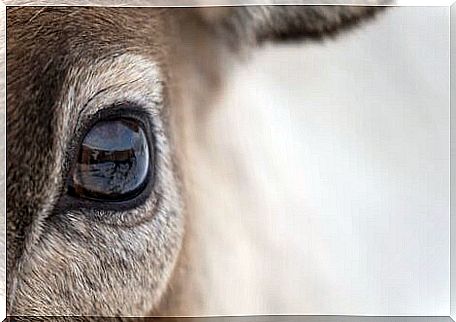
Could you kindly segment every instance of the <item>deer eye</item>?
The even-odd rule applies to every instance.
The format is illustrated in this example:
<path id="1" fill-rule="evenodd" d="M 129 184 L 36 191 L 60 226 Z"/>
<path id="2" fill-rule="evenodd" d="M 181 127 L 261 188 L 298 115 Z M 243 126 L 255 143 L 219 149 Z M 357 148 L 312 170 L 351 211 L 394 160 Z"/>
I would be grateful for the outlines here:
<path id="1" fill-rule="evenodd" d="M 96 122 L 84 137 L 80 146 L 77 160 L 71 172 L 69 187 L 69 193 L 81 198 L 112 201 L 121 201 L 133 198 L 143 190 L 148 176 L 150 152 L 148 141 L 144 129 L 139 121 L 128 118 L 117 118 L 119 119 L 104 120 Z"/>

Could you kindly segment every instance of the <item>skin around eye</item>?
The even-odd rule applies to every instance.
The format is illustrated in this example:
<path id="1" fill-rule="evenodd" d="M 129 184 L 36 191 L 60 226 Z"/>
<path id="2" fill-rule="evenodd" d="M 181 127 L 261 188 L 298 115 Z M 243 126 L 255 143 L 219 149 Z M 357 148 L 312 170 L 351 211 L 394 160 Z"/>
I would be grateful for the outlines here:
<path id="1" fill-rule="evenodd" d="M 144 188 L 149 172 L 150 149 L 146 135 L 138 121 L 131 119 L 122 118 L 118 119 L 108 120 L 96 122 L 86 135 L 81 144 L 77 161 L 71 175 L 69 191 L 72 194 L 82 198 L 113 201 L 120 201 L 132 198 L 139 194 Z"/>

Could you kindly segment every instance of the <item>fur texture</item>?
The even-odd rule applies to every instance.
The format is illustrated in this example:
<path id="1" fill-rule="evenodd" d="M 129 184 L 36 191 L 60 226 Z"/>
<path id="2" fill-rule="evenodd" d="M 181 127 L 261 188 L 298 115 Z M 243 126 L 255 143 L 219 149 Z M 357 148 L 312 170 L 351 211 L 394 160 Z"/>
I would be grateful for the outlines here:
<path id="1" fill-rule="evenodd" d="M 196 246 L 201 241 L 197 229 L 199 219 L 192 202 L 198 197 L 192 189 L 199 166 L 194 163 L 195 143 L 204 141 L 195 130 L 210 111 L 208 107 L 221 86 L 223 73 L 234 52 L 242 52 L 266 41 L 322 37 L 372 14 L 374 8 L 352 7 L 258 7 L 217 9 L 139 8 L 8 8 L 7 15 L 7 280 L 8 313 L 12 315 L 93 315 L 116 316 L 167 315 L 191 315 L 200 313 L 204 304 L 204 284 L 204 264 Z M 155 154 L 155 179 L 150 193 L 145 200 L 132 209 L 100 210 L 89 206 L 76 209 L 66 208 L 66 178 L 77 147 L 77 139 L 91 115 L 121 102 L 133 102 L 144 109 L 152 126 Z"/>

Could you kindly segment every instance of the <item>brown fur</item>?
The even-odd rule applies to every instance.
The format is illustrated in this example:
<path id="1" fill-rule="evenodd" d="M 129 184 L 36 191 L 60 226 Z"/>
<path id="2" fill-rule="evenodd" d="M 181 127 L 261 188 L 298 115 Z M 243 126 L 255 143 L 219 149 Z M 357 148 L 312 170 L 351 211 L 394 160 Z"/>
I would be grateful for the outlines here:
<path id="1" fill-rule="evenodd" d="M 193 164 L 194 142 L 203 140 L 195 130 L 209 112 L 208 106 L 221 87 L 223 70 L 235 53 L 253 47 L 263 42 L 301 38 L 318 38 L 355 23 L 362 17 L 371 15 L 373 8 L 355 7 L 260 7 L 254 6 L 219 9 L 137 8 L 8 8 L 7 15 L 7 230 L 8 313 L 14 315 L 102 315 L 106 316 L 177 315 L 199 314 L 204 303 L 204 276 L 196 245 L 199 241 L 194 229 L 198 223 L 198 216 L 192 207 L 192 181 L 198 170 L 198 165 Z M 156 162 L 156 179 L 149 197 L 134 209 L 98 210 L 87 208 L 69 210 L 65 208 L 65 181 L 75 149 L 75 138 L 90 115 L 113 104 L 131 100 L 146 108 L 154 127 Z"/>

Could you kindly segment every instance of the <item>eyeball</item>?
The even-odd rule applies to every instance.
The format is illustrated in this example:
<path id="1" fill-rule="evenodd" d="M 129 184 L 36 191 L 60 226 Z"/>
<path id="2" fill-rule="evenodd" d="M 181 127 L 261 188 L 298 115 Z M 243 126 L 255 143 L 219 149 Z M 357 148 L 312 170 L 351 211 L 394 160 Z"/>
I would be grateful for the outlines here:
<path id="1" fill-rule="evenodd" d="M 119 118 L 97 121 L 84 137 L 80 146 L 77 160 L 70 174 L 69 193 L 81 198 L 112 201 L 121 201 L 133 198 L 141 192 L 147 184 L 152 150 L 150 149 L 146 134 L 140 121 L 128 118 Z"/>

